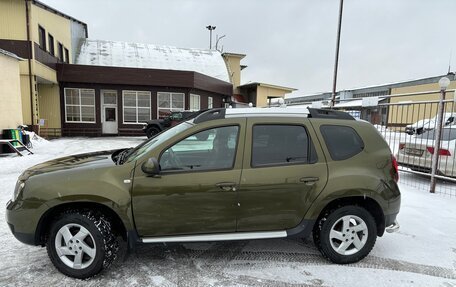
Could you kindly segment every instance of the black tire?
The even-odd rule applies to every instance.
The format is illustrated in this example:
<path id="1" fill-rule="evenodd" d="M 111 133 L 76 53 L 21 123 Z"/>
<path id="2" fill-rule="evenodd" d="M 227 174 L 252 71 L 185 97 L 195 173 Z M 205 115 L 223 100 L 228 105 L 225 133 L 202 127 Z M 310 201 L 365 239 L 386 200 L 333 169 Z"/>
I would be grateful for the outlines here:
<path id="1" fill-rule="evenodd" d="M 377 236 L 377 229 L 375 220 L 371 214 L 365 209 L 361 207 L 352 205 L 348 205 L 327 211 L 318 221 L 313 230 L 313 237 L 315 245 L 324 257 L 334 263 L 343 264 L 358 262 L 369 254 L 375 243 Z M 343 227 L 343 218 L 350 218 L 350 232 L 346 229 L 339 232 L 342 239 L 346 241 L 344 246 L 347 246 L 346 251 L 337 251 L 336 248 L 341 247 L 343 241 L 335 238 L 330 237 L 331 230 L 338 231 L 339 227 Z M 362 228 L 363 224 L 353 225 L 353 222 L 360 223 L 359 219 L 366 224 L 367 236 L 364 231 L 355 231 L 351 229 L 357 227 Z M 361 242 L 365 239 L 364 245 L 358 249 L 353 242 L 355 236 L 360 241 L 356 242 L 361 246 Z M 342 254 L 338 252 L 347 252 L 347 254 Z"/>
<path id="2" fill-rule="evenodd" d="M 150 127 L 146 129 L 146 134 L 147 138 L 150 138 L 158 134 L 159 132 L 160 134 L 160 130 L 156 127 Z"/>
<path id="3" fill-rule="evenodd" d="M 116 258 L 119 247 L 119 242 L 118 242 L 111 224 L 107 217 L 98 212 L 86 210 L 72 210 L 61 214 L 52 224 L 50 230 L 47 242 L 47 251 L 52 263 L 59 271 L 68 276 L 81 279 L 85 279 L 94 276 L 112 264 Z M 67 264 L 76 264 L 76 253 L 80 254 L 81 267 L 71 267 Z M 62 250 L 66 253 L 73 253 L 59 256 L 57 249 Z M 84 235 L 88 230 L 88 234 L 82 238 L 77 236 L 81 230 Z M 67 229 L 70 233 L 69 240 L 63 235 Z M 86 248 L 89 248 L 92 252 L 86 253 Z"/>

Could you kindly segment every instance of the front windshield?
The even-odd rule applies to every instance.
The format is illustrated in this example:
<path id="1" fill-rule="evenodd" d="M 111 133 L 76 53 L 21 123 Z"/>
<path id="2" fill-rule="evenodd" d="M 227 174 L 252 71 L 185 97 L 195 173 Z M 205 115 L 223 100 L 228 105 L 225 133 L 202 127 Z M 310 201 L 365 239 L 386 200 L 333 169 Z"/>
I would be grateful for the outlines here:
<path id="1" fill-rule="evenodd" d="M 192 121 L 186 121 L 188 122 L 183 122 L 157 135 L 142 143 L 133 149 L 129 154 L 126 162 L 134 161 L 144 154 L 148 152 L 154 148 L 175 135 L 180 133 L 189 128 L 193 126 Z"/>

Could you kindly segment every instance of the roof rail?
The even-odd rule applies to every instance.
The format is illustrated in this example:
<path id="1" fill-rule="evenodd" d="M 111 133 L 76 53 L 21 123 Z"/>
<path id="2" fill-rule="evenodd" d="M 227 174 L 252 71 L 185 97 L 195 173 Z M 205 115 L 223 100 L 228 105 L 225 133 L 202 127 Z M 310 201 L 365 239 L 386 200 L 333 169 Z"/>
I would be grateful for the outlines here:
<path id="1" fill-rule="evenodd" d="M 326 109 L 320 109 L 308 108 L 309 112 L 310 113 L 308 117 L 311 118 L 323 118 L 336 119 L 355 120 L 350 114 L 344 112 Z"/>
<path id="2" fill-rule="evenodd" d="M 211 120 L 222 119 L 224 119 L 226 110 L 225 108 L 218 108 L 214 109 L 211 109 L 204 112 L 195 117 L 193 123 L 197 124 L 203 122 Z"/>

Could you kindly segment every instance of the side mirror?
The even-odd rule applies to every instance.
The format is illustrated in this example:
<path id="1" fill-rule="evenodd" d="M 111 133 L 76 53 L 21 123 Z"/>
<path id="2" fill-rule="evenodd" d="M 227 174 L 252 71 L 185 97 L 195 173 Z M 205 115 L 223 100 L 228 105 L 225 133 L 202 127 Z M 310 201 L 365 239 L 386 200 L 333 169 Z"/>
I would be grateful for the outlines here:
<path id="1" fill-rule="evenodd" d="M 151 175 L 158 175 L 160 172 L 159 164 L 156 158 L 152 157 L 142 164 L 141 168 L 144 173 Z"/>

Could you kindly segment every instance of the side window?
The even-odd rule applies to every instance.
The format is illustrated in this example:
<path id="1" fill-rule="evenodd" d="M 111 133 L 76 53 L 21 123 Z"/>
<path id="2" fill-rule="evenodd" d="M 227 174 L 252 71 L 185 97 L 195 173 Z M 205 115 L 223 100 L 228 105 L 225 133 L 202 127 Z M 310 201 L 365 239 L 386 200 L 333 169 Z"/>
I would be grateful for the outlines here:
<path id="1" fill-rule="evenodd" d="M 316 153 L 312 143 L 310 140 L 305 127 L 296 125 L 254 125 L 253 128 L 252 158 L 251 163 L 252 167 L 256 167 L 268 165 L 280 165 L 284 164 L 311 163 L 316 162 Z"/>
<path id="2" fill-rule="evenodd" d="M 226 126 L 205 130 L 190 136 L 180 141 L 164 151 L 159 160 L 161 171 L 182 171 L 207 170 L 228 169 L 233 167 L 237 145 L 239 126 Z"/>
<path id="3" fill-rule="evenodd" d="M 330 155 L 333 160 L 344 160 L 354 156 L 361 152 L 364 148 L 364 144 L 361 138 L 358 134 L 353 128 L 346 126 L 326 125 L 322 125 L 320 129 L 327 147 L 329 151 Z"/>

